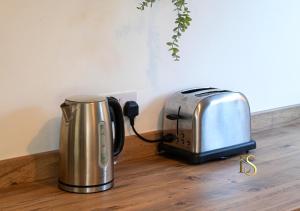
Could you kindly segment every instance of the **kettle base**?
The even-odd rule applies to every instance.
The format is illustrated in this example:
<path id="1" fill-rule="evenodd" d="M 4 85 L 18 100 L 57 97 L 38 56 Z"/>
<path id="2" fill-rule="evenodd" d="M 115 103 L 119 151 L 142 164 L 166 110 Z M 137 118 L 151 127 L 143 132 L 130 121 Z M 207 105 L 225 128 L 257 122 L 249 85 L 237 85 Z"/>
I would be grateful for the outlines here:
<path id="1" fill-rule="evenodd" d="M 98 192 L 105 191 L 113 187 L 113 181 L 111 181 L 107 183 L 98 185 L 88 186 L 81 186 L 69 185 L 64 183 L 60 181 L 58 183 L 58 187 L 63 190 L 68 192 L 77 193 L 94 193 Z"/>

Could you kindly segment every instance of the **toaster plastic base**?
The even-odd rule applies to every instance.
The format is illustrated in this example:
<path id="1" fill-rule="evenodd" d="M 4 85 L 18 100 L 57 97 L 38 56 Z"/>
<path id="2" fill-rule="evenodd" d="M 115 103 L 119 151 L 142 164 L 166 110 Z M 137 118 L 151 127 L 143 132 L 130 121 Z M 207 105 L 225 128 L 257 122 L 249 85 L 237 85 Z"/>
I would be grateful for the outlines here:
<path id="1" fill-rule="evenodd" d="M 256 143 L 253 139 L 251 141 L 240 144 L 227 147 L 209 151 L 201 153 L 194 153 L 178 148 L 162 143 L 161 142 L 158 146 L 158 152 L 159 152 L 164 155 L 169 155 L 173 158 L 180 158 L 185 160 L 189 163 L 194 164 L 198 164 L 206 162 L 211 160 L 215 160 L 223 158 L 248 152 L 248 151 L 256 148 Z"/>

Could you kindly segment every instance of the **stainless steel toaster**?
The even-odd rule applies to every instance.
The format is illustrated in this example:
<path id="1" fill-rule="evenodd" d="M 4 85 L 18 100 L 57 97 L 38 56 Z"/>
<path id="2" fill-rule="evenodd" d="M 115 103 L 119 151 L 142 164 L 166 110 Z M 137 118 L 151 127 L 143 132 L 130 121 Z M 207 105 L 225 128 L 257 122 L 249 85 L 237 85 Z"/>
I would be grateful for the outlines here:
<path id="1" fill-rule="evenodd" d="M 251 139 L 251 118 L 249 104 L 245 96 L 242 93 L 208 87 L 210 88 L 195 88 L 177 92 L 168 99 L 165 105 L 163 123 L 163 131 L 164 135 L 171 134 L 177 136 L 176 140 L 169 142 L 163 142 L 158 145 L 159 152 L 168 154 L 184 158 L 191 163 L 201 163 L 209 160 L 222 158 L 232 155 L 240 154 L 256 148 L 256 142 Z"/>

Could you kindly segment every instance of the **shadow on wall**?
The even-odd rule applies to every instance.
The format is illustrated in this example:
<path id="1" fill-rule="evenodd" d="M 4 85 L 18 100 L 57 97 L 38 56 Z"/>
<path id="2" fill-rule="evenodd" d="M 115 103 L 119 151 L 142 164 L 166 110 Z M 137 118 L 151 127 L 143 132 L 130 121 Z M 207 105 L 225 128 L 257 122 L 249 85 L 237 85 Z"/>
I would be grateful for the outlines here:
<path id="1" fill-rule="evenodd" d="M 38 132 L 36 136 L 34 136 L 31 142 L 28 146 L 26 151 L 30 154 L 37 153 L 35 149 L 57 149 L 58 147 L 59 141 L 60 123 L 60 119 L 61 118 L 57 117 L 47 121 L 41 128 Z"/>
<path id="2" fill-rule="evenodd" d="M 1 166 L 0 183 L 1 187 L 7 187 L 11 185 L 41 180 L 48 178 L 52 178 L 57 175 L 58 153 L 57 151 L 38 154 L 35 153 L 43 152 L 58 148 L 59 136 L 60 118 L 56 117 L 49 120 L 50 115 L 48 111 L 40 107 L 29 107 L 11 112 L 4 116 L 0 116 L 0 137 L 1 143 L 0 160 L 16 157 L 26 154 L 31 154 L 33 155 L 7 160 L 12 164 Z"/>
<path id="3" fill-rule="evenodd" d="M 45 149 L 43 148 L 52 149 L 57 149 L 59 144 L 60 122 L 60 118 L 57 117 L 49 120 L 44 124 L 38 132 L 36 136 L 34 136 L 30 144 L 28 145 L 27 150 L 33 156 L 35 161 L 31 164 L 35 166 L 31 169 L 35 172 L 32 173 L 32 181 L 38 181 L 50 178 L 57 178 L 58 174 L 58 167 L 59 157 L 57 151 L 51 151 L 44 153 L 39 154 L 35 154 L 37 149 Z M 53 186 L 53 184 L 49 184 L 47 185 Z"/>
<path id="4" fill-rule="evenodd" d="M 0 139 L 2 143 L 1 148 L 0 160 L 20 156 L 26 154 L 31 154 L 50 150 L 58 148 L 59 138 L 59 132 L 60 118 L 56 117 L 49 120 L 50 115 L 48 111 L 40 107 L 30 107 L 25 109 L 16 110 L 5 115 L 0 117 Z"/>
<path id="5" fill-rule="evenodd" d="M 163 127 L 163 118 L 164 108 L 165 100 L 166 96 L 165 95 L 161 95 L 161 96 L 153 98 L 145 107 L 144 105 L 143 112 L 147 112 L 153 114 L 155 117 L 151 119 L 150 120 L 151 121 L 153 121 L 153 119 L 157 119 L 157 121 L 155 127 L 155 128 L 162 129 Z M 146 121 L 150 121 L 148 120 L 146 120 Z"/>

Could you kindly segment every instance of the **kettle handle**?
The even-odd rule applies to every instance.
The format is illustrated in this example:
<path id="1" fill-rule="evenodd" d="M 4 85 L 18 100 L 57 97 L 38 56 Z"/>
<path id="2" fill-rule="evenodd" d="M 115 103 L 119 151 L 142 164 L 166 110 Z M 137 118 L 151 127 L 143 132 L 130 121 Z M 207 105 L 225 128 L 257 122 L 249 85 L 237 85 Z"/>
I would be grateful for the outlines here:
<path id="1" fill-rule="evenodd" d="M 109 97 L 107 98 L 109 107 L 112 112 L 111 118 L 114 123 L 115 129 L 115 137 L 113 151 L 114 156 L 116 156 L 122 151 L 124 144 L 125 135 L 124 124 L 123 114 L 121 106 L 118 101 L 118 100 L 113 97 Z"/>

